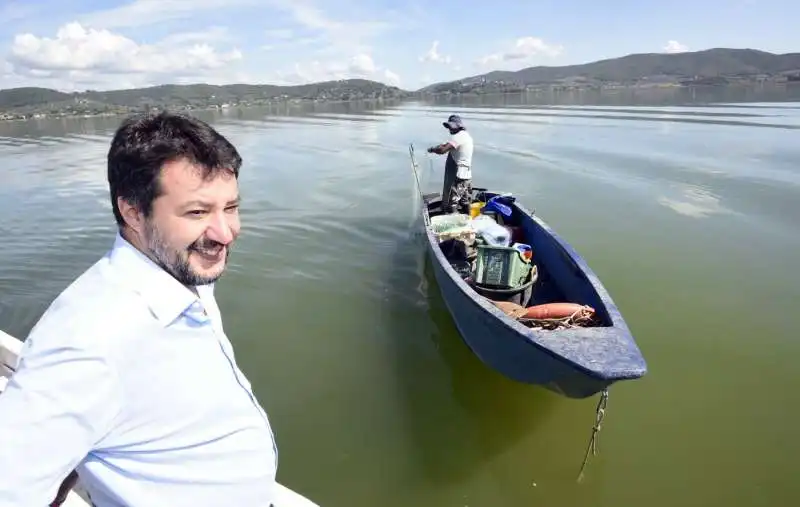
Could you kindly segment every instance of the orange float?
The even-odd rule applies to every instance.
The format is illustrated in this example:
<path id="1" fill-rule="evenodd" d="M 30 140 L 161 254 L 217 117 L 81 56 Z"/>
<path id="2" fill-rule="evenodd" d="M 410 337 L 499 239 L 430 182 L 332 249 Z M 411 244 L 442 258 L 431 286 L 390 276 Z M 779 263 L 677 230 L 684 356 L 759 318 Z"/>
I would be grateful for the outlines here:
<path id="1" fill-rule="evenodd" d="M 519 318 L 526 319 L 557 319 L 566 318 L 581 312 L 587 312 L 590 316 L 596 311 L 592 307 L 575 303 L 549 303 L 528 307 L 526 308 L 526 312 Z"/>

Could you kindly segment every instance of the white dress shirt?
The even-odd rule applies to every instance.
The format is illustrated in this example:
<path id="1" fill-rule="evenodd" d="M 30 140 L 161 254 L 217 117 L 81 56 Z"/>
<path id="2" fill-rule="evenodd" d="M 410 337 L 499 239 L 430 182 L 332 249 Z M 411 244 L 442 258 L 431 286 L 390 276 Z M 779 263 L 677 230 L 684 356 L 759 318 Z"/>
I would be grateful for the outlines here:
<path id="1" fill-rule="evenodd" d="M 25 340 L 17 370 L 0 396 L 0 507 L 38 507 L 50 504 L 60 483 L 75 466 L 96 507 L 270 506 L 277 467 L 277 450 L 267 416 L 252 393 L 250 384 L 236 364 L 232 348 L 225 334 L 211 285 L 197 287 L 199 298 L 118 235 L 112 249 L 65 290 L 48 309 Z"/>

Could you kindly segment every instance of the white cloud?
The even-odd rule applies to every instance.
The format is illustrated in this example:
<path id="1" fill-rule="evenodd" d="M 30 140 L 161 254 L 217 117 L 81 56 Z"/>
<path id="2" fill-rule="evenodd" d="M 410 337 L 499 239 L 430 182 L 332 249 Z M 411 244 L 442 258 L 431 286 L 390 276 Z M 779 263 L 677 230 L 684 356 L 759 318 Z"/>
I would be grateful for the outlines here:
<path id="1" fill-rule="evenodd" d="M 256 6 L 261 2 L 257 0 L 134 0 L 124 5 L 108 9 L 93 12 L 78 18 L 79 22 L 86 26 L 109 28 L 136 27 L 190 18 L 204 11 L 223 10 L 243 6 Z"/>
<path id="2" fill-rule="evenodd" d="M 401 82 L 399 75 L 388 69 L 384 69 L 384 83 L 394 86 L 399 86 Z"/>
<path id="3" fill-rule="evenodd" d="M 8 44 L 0 50 L 0 88 L 20 86 L 41 86 L 68 91 L 87 89 L 118 89 L 168 83 L 306 83 L 333 79 L 364 78 L 399 86 L 402 76 L 415 76 L 414 68 L 420 64 L 415 53 L 385 65 L 393 49 L 384 45 L 388 31 L 410 31 L 417 27 L 406 8 L 401 11 L 383 10 L 361 0 L 348 0 L 347 10 L 332 0 L 118 0 L 93 12 L 75 9 L 66 17 L 26 23 L 22 29 L 8 33 Z M 1 0 L 0 21 L 29 18 L 33 10 L 22 0 Z M 450 62 L 450 57 L 438 54 L 438 46 L 433 46 L 432 61 Z M 217 25 L 224 15 L 229 28 Z M 389 13 L 396 18 L 388 22 Z"/>
<path id="4" fill-rule="evenodd" d="M 275 78 L 268 81 L 288 85 L 303 84 L 324 81 L 354 78 L 370 79 L 396 85 L 400 83 L 400 78 L 395 72 L 377 65 L 368 53 L 358 54 L 346 61 L 337 61 L 322 63 L 316 60 L 306 64 L 296 63 L 290 71 L 280 71 L 275 73 Z"/>
<path id="5" fill-rule="evenodd" d="M 684 45 L 675 40 L 669 40 L 663 48 L 664 51 L 668 53 L 678 53 L 685 52 L 689 50 L 688 46 Z"/>
<path id="6" fill-rule="evenodd" d="M 526 36 L 517 39 L 514 45 L 508 50 L 487 55 L 478 59 L 476 63 L 481 66 L 488 66 L 497 65 L 504 62 L 528 60 L 538 56 L 543 56 L 549 58 L 554 58 L 562 54 L 563 50 L 563 46 L 550 44 L 539 38 L 530 36 Z"/>
<path id="7" fill-rule="evenodd" d="M 173 34 L 157 44 L 141 44 L 127 37 L 105 29 L 86 28 L 79 23 L 74 22 L 61 26 L 53 38 L 40 37 L 30 33 L 16 35 L 13 41 L 8 62 L 13 66 L 13 73 L 17 75 L 64 80 L 103 86 L 105 82 L 118 82 L 125 79 L 133 83 L 145 83 L 169 80 L 174 82 L 186 78 L 201 78 L 215 71 L 226 70 L 233 63 L 242 60 L 244 54 L 236 48 L 222 52 L 202 40 L 202 34 L 194 32 Z M 226 32 L 222 27 L 216 30 L 216 37 L 222 37 Z"/>
<path id="8" fill-rule="evenodd" d="M 423 55 L 419 57 L 419 62 L 425 62 L 440 63 L 449 64 L 451 61 L 451 57 L 448 55 L 442 55 L 438 52 L 439 40 L 434 40 L 429 50 Z"/>
<path id="9" fill-rule="evenodd" d="M 201 30 L 186 32 L 180 32 L 172 34 L 161 40 L 158 44 L 163 46 L 172 45 L 178 45 L 196 42 L 202 43 L 221 42 L 231 41 L 232 37 L 227 26 L 212 26 Z"/>
<path id="10" fill-rule="evenodd" d="M 352 20 L 344 21 L 332 18 L 307 0 L 263 0 L 267 5 L 289 14 L 303 28 L 323 38 L 328 44 L 328 51 L 351 54 L 371 51 L 371 39 L 396 25 L 384 21 L 370 20 Z M 344 12 L 342 8 L 337 10 Z"/>
<path id="11" fill-rule="evenodd" d="M 287 37 L 288 32 L 281 28 L 267 30 L 266 35 L 269 40 L 261 49 L 268 51 L 282 50 L 297 51 L 299 46 L 319 46 L 310 53 L 314 57 L 311 62 L 297 62 L 290 69 L 277 72 L 267 81 L 282 84 L 299 84 L 322 81 L 353 78 L 371 79 L 395 85 L 400 82 L 399 76 L 391 70 L 376 65 L 372 57 L 374 40 L 380 35 L 400 25 L 368 18 L 354 19 L 352 12 L 344 18 L 335 18 L 308 0 L 264 0 L 265 4 L 290 16 L 297 25 L 292 31 L 293 38 Z M 337 7 L 336 12 L 345 12 L 345 8 Z M 337 5 L 331 1 L 329 5 Z"/>
<path id="12" fill-rule="evenodd" d="M 269 43 L 260 46 L 259 49 L 263 51 L 271 51 L 278 50 L 295 51 L 302 46 L 309 46 L 323 42 L 324 38 L 317 36 L 311 37 L 290 38 L 278 37 L 271 37 Z"/>
<path id="13" fill-rule="evenodd" d="M 369 76 L 376 72 L 376 65 L 370 55 L 364 54 L 359 54 L 352 58 L 349 65 L 348 70 L 354 74 L 360 76 Z"/>
<path id="14" fill-rule="evenodd" d="M 272 39 L 283 40 L 292 38 L 294 33 L 291 29 L 285 28 L 279 29 L 269 29 L 265 31 L 265 35 L 268 39 Z"/>

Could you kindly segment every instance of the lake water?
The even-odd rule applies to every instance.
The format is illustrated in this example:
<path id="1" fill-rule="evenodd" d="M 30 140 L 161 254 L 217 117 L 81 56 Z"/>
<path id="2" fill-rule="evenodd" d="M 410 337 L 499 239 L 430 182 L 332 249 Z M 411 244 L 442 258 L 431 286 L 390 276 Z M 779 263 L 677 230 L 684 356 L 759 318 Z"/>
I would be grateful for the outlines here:
<path id="1" fill-rule="evenodd" d="M 200 113 L 238 145 L 245 161 L 241 177 L 243 233 L 217 294 L 238 360 L 271 418 L 280 448 L 279 480 L 327 507 L 492 506 L 779 506 L 800 504 L 798 417 L 800 339 L 795 318 L 800 290 L 800 101 L 676 106 L 622 98 L 578 105 L 546 106 L 534 95 L 457 102 L 313 106 L 299 112 L 284 108 Z M 424 148 L 446 138 L 441 123 L 451 113 L 460 112 L 476 141 L 474 184 L 512 192 L 551 225 L 584 256 L 614 297 L 649 363 L 646 378 L 613 386 L 598 449 L 580 484 L 576 478 L 590 434 L 597 399 L 567 400 L 537 387 L 512 383 L 484 366 L 464 347 L 445 309 L 423 250 L 407 144 L 415 143 L 425 192 L 439 190 L 444 158 L 425 155 Z M 52 299 L 111 245 L 114 230 L 105 181 L 105 153 L 118 117 L 0 123 L 0 236 L 0 328 L 23 337 Z"/>

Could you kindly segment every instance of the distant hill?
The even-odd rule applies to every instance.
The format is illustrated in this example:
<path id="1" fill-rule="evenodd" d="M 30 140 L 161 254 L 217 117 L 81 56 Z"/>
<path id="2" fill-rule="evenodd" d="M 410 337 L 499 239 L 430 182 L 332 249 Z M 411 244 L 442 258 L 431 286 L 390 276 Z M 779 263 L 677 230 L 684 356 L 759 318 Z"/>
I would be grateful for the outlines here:
<path id="1" fill-rule="evenodd" d="M 23 88 L 17 88 L 0 90 L 0 110 L 12 109 L 25 106 L 73 99 L 72 95 L 54 90 L 50 89 L 33 87 L 25 87 Z"/>
<path id="2" fill-rule="evenodd" d="M 114 113 L 122 113 L 154 107 L 165 107 L 189 109 L 236 106 L 247 106 L 294 99 L 326 101 L 390 98 L 399 98 L 409 95 L 406 91 L 374 81 L 359 79 L 348 79 L 293 86 L 235 84 L 222 86 L 202 84 L 180 85 L 164 85 L 142 88 L 105 91 L 91 91 L 66 93 L 44 88 L 29 87 L 0 90 L 0 117 L 28 117 L 34 115 L 48 116 Z"/>
<path id="3" fill-rule="evenodd" d="M 671 54 L 661 53 L 651 53 L 635 54 L 578 65 L 562 66 L 537 66 L 514 71 L 495 71 L 449 82 L 433 84 L 417 91 L 434 93 L 488 87 L 499 85 L 521 86 L 542 85 L 618 85 L 623 86 L 640 85 L 644 82 L 682 84 L 711 84 L 724 85 L 732 82 L 771 78 L 779 80 L 789 80 L 800 79 L 800 53 L 777 54 L 751 49 L 737 49 L 718 48 L 701 51 Z"/>
<path id="4" fill-rule="evenodd" d="M 340 101 L 367 99 L 397 99 L 434 93 L 482 93 L 512 91 L 530 88 L 581 88 L 585 89 L 639 86 L 723 86 L 733 84 L 751 84 L 761 81 L 785 82 L 800 81 L 800 53 L 777 54 L 751 49 L 717 49 L 673 54 L 659 53 L 635 54 L 578 65 L 529 67 L 518 71 L 496 71 L 452 81 L 427 86 L 413 93 L 375 81 L 360 79 L 337 80 L 294 86 L 232 84 L 220 86 L 203 84 L 154 86 L 145 88 L 67 93 L 50 89 L 30 87 L 0 90 L 0 120 L 32 117 L 119 114 L 156 107 L 195 109 L 258 105 L 289 100 Z"/>

